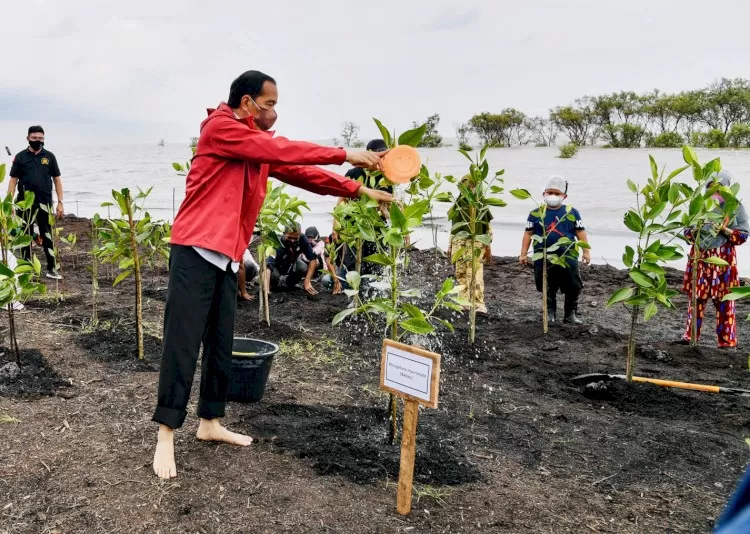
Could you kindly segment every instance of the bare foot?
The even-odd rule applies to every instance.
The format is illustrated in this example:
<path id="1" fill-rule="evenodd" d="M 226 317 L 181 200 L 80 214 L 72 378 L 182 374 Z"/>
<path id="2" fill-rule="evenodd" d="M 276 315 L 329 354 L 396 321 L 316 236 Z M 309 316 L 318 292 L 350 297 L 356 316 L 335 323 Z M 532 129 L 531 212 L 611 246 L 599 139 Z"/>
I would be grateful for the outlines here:
<path id="1" fill-rule="evenodd" d="M 160 425 L 157 444 L 154 457 L 153 468 L 156 475 L 162 479 L 168 479 L 177 477 L 174 453 L 173 430 L 165 425 Z"/>
<path id="2" fill-rule="evenodd" d="M 246 301 L 251 301 L 255 299 L 254 295 L 252 295 L 246 292 L 242 293 L 238 293 L 238 299 Z"/>
<path id="3" fill-rule="evenodd" d="M 198 440 L 207 441 L 223 442 L 234 445 L 243 446 L 248 446 L 252 443 L 253 438 L 249 436 L 232 432 L 229 431 L 220 424 L 218 419 L 200 419 L 199 427 L 196 436 Z"/>

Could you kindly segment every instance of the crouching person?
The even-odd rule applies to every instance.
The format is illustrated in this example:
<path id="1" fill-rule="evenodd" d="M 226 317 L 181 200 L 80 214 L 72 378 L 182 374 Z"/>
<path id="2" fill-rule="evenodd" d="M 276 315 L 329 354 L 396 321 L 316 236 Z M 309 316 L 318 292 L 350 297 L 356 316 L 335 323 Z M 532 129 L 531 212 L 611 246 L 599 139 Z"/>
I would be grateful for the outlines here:
<path id="1" fill-rule="evenodd" d="M 266 282 L 267 286 L 273 289 L 283 286 L 289 289 L 294 289 L 302 280 L 304 290 L 312 296 L 318 293 L 312 285 L 312 279 L 318 267 L 318 260 L 306 236 L 302 235 L 299 223 L 295 222 L 286 228 L 281 240 L 282 246 L 276 250 L 275 257 L 271 256 L 267 260 Z"/>

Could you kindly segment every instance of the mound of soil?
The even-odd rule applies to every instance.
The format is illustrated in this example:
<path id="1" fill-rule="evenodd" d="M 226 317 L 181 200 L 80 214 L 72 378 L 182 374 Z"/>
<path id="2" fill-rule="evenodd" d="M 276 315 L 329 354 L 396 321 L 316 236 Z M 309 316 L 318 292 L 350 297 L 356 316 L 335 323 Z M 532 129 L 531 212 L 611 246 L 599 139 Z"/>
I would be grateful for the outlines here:
<path id="1" fill-rule="evenodd" d="M 60 376 L 39 350 L 33 349 L 21 349 L 20 373 L 14 378 L 0 376 L 0 397 L 34 399 L 45 396 L 52 396 L 60 393 L 60 391 L 71 387 L 71 382 Z M 8 363 L 15 362 L 15 358 L 11 357 L 8 349 L 2 348 L 0 358 L 0 368 Z"/>

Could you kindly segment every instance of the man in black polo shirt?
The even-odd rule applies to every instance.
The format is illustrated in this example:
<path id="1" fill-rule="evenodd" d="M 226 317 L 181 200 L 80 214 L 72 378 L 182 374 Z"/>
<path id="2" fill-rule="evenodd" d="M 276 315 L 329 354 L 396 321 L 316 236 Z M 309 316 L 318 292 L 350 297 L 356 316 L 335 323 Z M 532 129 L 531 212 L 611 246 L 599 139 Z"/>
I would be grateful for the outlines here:
<path id="1" fill-rule="evenodd" d="M 56 268 L 55 258 L 52 253 L 53 245 L 49 220 L 49 213 L 40 207 L 44 205 L 52 210 L 52 184 L 54 183 L 58 202 L 56 206 L 55 214 L 58 218 L 62 218 L 64 214 L 63 203 L 63 189 L 58 164 L 55 156 L 44 148 L 44 131 L 41 126 L 30 126 L 27 138 L 30 147 L 15 155 L 10 172 L 9 193 L 14 194 L 18 185 L 18 201 L 23 200 L 26 191 L 32 191 L 35 196 L 33 207 L 28 211 L 18 213 L 27 222 L 26 233 L 32 236 L 33 230 L 33 223 L 31 219 L 36 212 L 36 221 L 42 241 L 47 263 L 47 277 L 55 279 L 61 278 Z M 23 259 L 29 260 L 31 256 L 31 246 L 22 250 Z"/>

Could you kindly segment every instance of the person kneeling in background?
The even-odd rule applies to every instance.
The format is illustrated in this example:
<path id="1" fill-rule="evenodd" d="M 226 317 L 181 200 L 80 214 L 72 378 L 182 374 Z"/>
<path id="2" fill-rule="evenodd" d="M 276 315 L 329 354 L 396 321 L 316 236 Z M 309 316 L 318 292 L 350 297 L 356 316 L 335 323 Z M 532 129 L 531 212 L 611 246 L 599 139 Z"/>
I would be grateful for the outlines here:
<path id="1" fill-rule="evenodd" d="M 300 224 L 296 222 L 286 228 L 281 240 L 282 246 L 276 250 L 276 257 L 268 257 L 266 261 L 268 268 L 266 274 L 266 287 L 276 288 L 282 285 L 289 289 L 293 289 L 298 283 L 304 279 L 303 288 L 310 296 L 318 293 L 312 285 L 312 279 L 318 267 L 318 261 L 308 240 L 301 232 Z"/>
<path id="2" fill-rule="evenodd" d="M 338 277 L 333 279 L 330 273 L 336 273 L 337 271 L 331 262 L 326 250 L 326 239 L 320 239 L 320 235 L 316 227 L 312 226 L 305 229 L 305 235 L 310 245 L 317 260 L 318 268 L 325 273 L 321 279 L 321 282 L 326 289 L 332 289 L 332 294 L 340 294 L 342 291 L 342 284 Z M 306 259 L 304 255 L 300 258 L 306 263 Z"/>
<path id="3" fill-rule="evenodd" d="M 238 277 L 238 299 L 246 301 L 250 301 L 254 299 L 254 296 L 249 293 L 247 289 L 247 284 L 255 279 L 258 275 L 260 270 L 259 266 L 252 256 L 250 249 L 250 243 L 244 252 L 242 260 L 239 264 Z M 252 244 L 252 237 L 250 242 Z"/>
<path id="4" fill-rule="evenodd" d="M 528 251 L 534 235 L 542 237 L 546 231 L 547 237 L 546 248 L 552 247 L 561 237 L 588 243 L 588 237 L 579 212 L 574 208 L 568 208 L 563 202 L 567 198 L 568 182 L 562 176 L 551 176 L 544 192 L 544 200 L 547 206 L 543 222 L 533 211 L 528 217 L 526 229 L 524 233 L 519 261 L 524 265 L 529 263 Z M 547 303 L 549 322 L 554 323 L 556 319 L 557 307 L 557 292 L 561 291 L 565 296 L 564 313 L 564 323 L 582 324 L 576 315 L 580 293 L 583 287 L 577 257 L 565 255 L 567 267 L 551 264 L 547 265 Z M 543 260 L 536 260 L 534 264 L 536 288 L 541 293 L 543 286 Z M 582 261 L 586 265 L 590 264 L 590 249 L 584 249 Z M 533 244 L 534 253 L 542 252 L 546 244 L 541 242 Z M 567 247 L 561 247 L 556 251 L 548 252 L 549 255 L 561 255 Z M 573 214 L 573 221 L 567 218 L 568 213 Z"/>

